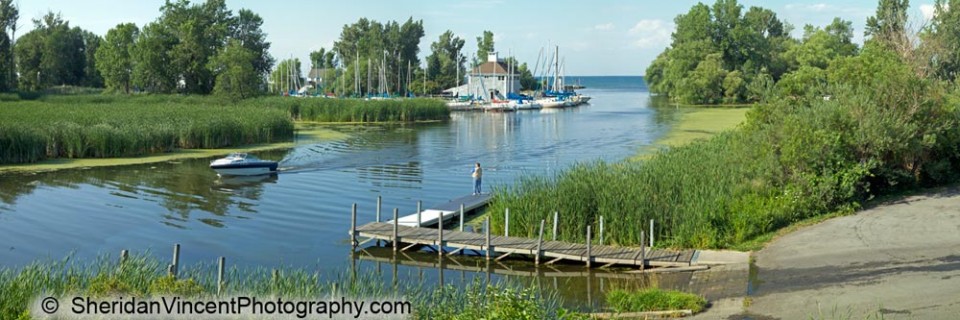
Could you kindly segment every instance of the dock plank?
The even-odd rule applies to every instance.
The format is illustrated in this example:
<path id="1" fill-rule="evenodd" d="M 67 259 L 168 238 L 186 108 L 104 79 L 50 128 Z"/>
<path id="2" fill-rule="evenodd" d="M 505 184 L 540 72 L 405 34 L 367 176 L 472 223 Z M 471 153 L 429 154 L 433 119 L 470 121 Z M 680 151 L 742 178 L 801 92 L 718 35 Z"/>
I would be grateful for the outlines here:
<path id="1" fill-rule="evenodd" d="M 608 245 L 592 245 L 591 256 L 597 265 L 610 263 L 622 265 L 638 266 L 645 262 L 640 259 L 641 248 L 635 247 L 623 247 Z M 586 244 L 560 241 L 545 240 L 540 248 L 542 256 L 541 261 L 559 258 L 566 260 L 583 262 L 587 260 Z M 536 253 L 538 240 L 523 237 L 491 235 L 490 242 L 497 254 L 512 253 L 531 259 Z M 684 266 L 690 265 L 695 254 L 695 250 L 646 249 L 646 265 L 655 267 Z M 444 245 L 449 248 L 458 249 L 487 250 L 485 234 L 444 229 Z M 413 243 L 429 245 L 435 245 L 439 234 L 435 227 L 422 227 L 398 225 L 398 235 L 402 243 L 409 244 Z M 358 238 L 392 239 L 394 225 L 392 221 L 383 223 L 369 223 L 356 228 Z"/>

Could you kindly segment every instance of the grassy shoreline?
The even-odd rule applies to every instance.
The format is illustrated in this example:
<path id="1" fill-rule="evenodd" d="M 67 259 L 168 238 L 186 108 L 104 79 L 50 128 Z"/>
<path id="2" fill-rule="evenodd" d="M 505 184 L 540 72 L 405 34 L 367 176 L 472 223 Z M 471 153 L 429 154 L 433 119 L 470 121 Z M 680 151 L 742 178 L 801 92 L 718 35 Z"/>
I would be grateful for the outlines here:
<path id="1" fill-rule="evenodd" d="M 208 155 L 202 151 L 182 152 L 186 150 L 224 149 L 235 150 L 250 146 L 280 145 L 293 138 L 295 121 L 334 123 L 410 123 L 447 120 L 450 113 L 442 101 L 429 99 L 388 100 L 330 99 L 304 99 L 273 97 L 253 98 L 237 102 L 211 97 L 163 95 L 123 96 L 87 94 L 39 96 L 31 100 L 9 99 L 0 108 L 0 164 L 41 164 L 37 167 L 24 166 L 27 170 L 52 168 L 138 163 Z M 64 159 L 118 159 L 126 160 L 73 161 Z"/>
<path id="2" fill-rule="evenodd" d="M 682 146 L 698 140 L 708 139 L 722 132 L 734 129 L 746 120 L 746 115 L 751 107 L 740 107 L 736 108 L 686 108 L 667 133 L 656 140 L 653 144 L 640 148 L 639 152 L 630 159 L 635 160 L 646 160 L 655 152 L 665 147 L 670 148 Z"/>
<path id="3" fill-rule="evenodd" d="M 451 285 L 432 287 L 417 282 L 391 283 L 382 280 L 382 276 L 373 272 L 363 273 L 322 274 L 312 269 L 284 268 L 270 270 L 263 268 L 238 268 L 227 265 L 221 297 L 250 296 L 259 298 L 282 297 L 287 300 L 339 300 L 343 298 L 361 300 L 408 301 L 412 308 L 411 319 L 585 319 L 586 316 L 564 309 L 556 295 L 542 293 L 536 288 L 527 288 L 504 282 L 486 284 L 476 281 L 464 288 Z M 216 265 L 199 264 L 179 266 L 179 276 L 175 278 L 167 274 L 165 263 L 148 256 L 132 255 L 122 263 L 108 255 L 83 264 L 69 260 L 36 262 L 18 269 L 0 267 L 0 307 L 0 319 L 29 319 L 32 315 L 27 309 L 39 310 L 34 299 L 50 296 L 64 298 L 79 296 L 102 298 L 131 297 L 145 298 L 167 296 L 208 299 L 217 297 Z"/>
<path id="4" fill-rule="evenodd" d="M 82 168 L 112 166 L 118 166 L 164 162 L 186 159 L 208 158 L 224 155 L 235 152 L 256 152 L 291 148 L 295 146 L 295 142 L 277 142 L 278 143 L 244 145 L 235 147 L 212 149 L 180 149 L 160 154 L 154 154 L 136 157 L 106 158 L 82 158 L 76 159 L 60 158 L 46 160 L 34 163 L 24 164 L 0 165 L 0 174 L 7 172 L 33 173 Z M 317 128 L 306 130 L 297 129 L 297 139 L 309 139 L 319 141 L 326 141 L 341 140 L 350 135 L 333 130 Z"/>
<path id="5" fill-rule="evenodd" d="M 57 261 L 38 261 L 16 268 L 0 266 L 0 308 L 0 319 L 31 319 L 30 310 L 39 310 L 36 299 L 47 297 L 68 298 L 76 296 L 99 298 L 136 297 L 140 299 L 175 296 L 189 299 L 246 296 L 259 298 L 280 297 L 286 300 L 338 301 L 345 298 L 355 300 L 408 301 L 413 313 L 406 314 L 413 319 L 530 319 L 590 319 L 590 315 L 566 309 L 556 293 L 506 280 L 487 283 L 478 278 L 466 285 L 447 284 L 441 287 L 416 281 L 389 282 L 384 280 L 384 275 L 374 271 L 360 272 L 324 273 L 312 268 L 281 267 L 274 269 L 230 266 L 227 260 L 222 291 L 218 294 L 217 265 L 203 262 L 178 266 L 178 277 L 167 274 L 167 263 L 148 254 L 132 254 L 124 260 L 107 255 L 83 262 L 67 258 Z M 616 289 L 606 294 L 607 310 L 615 312 L 658 311 L 689 309 L 696 313 L 705 307 L 706 301 L 697 295 L 652 287 L 638 291 Z"/>

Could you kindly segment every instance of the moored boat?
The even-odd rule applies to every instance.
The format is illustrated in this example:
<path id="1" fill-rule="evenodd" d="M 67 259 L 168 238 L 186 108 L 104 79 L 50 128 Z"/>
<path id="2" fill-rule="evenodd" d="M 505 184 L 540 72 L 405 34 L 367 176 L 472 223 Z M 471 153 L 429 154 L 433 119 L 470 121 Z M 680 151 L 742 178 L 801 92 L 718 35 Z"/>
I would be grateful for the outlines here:
<path id="1" fill-rule="evenodd" d="M 212 161 L 209 167 L 222 176 L 247 176 L 267 174 L 272 173 L 277 171 L 278 165 L 277 161 L 262 160 L 252 155 L 245 153 L 232 153 L 226 157 Z"/>

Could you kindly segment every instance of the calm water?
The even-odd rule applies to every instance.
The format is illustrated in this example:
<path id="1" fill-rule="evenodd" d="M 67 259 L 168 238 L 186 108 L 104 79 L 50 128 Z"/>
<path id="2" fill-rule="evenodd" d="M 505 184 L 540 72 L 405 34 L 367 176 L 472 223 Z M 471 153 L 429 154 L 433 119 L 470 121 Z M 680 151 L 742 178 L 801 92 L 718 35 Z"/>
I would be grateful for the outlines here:
<path id="1" fill-rule="evenodd" d="M 151 164 L 63 171 L 37 174 L 0 174 L 0 265 L 19 266 L 35 260 L 58 259 L 71 255 L 82 260 L 127 249 L 136 252 L 148 251 L 167 260 L 173 243 L 182 244 L 182 261 L 187 264 L 200 261 L 211 263 L 219 256 L 227 256 L 231 264 L 245 266 L 292 266 L 342 272 L 358 264 L 361 269 L 385 268 L 372 262 L 351 259 L 348 235 L 351 203 L 359 203 L 359 225 L 374 220 L 375 197 L 382 195 L 385 211 L 395 207 L 402 213 L 415 212 L 416 200 L 423 200 L 426 207 L 472 192 L 470 169 L 477 160 L 485 167 L 484 187 L 511 184 L 520 175 L 551 173 L 578 161 L 619 160 L 630 156 L 662 135 L 675 117 L 671 108 L 652 108 L 641 77 L 582 77 L 579 82 L 588 88 L 580 91 L 594 97 L 589 105 L 571 109 L 504 114 L 454 113 L 447 123 L 400 126 L 332 126 L 336 130 L 349 133 L 350 138 L 335 142 L 299 141 L 294 149 L 257 154 L 262 158 L 280 160 L 286 171 L 274 176 L 222 180 L 207 168 L 210 158 Z M 539 278 L 535 281 L 552 281 L 565 296 L 582 300 L 606 283 L 598 278 Z M 434 269 L 426 275 L 417 267 L 399 266 L 401 279 L 437 281 L 442 274 Z M 444 279 L 469 279 L 480 275 L 469 272 L 444 271 Z"/>

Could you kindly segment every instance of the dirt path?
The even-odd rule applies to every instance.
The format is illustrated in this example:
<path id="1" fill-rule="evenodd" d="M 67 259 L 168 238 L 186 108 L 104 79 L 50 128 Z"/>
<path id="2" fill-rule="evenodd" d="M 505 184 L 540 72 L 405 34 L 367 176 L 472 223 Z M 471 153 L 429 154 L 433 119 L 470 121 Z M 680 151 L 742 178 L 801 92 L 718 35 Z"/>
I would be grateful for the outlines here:
<path id="1" fill-rule="evenodd" d="M 920 196 L 911 197 L 863 211 L 855 215 L 833 219 L 782 237 L 756 253 L 757 280 L 748 311 L 757 318 L 802 319 L 861 319 L 866 317 L 890 319 L 960 319 L 960 187 Z"/>

